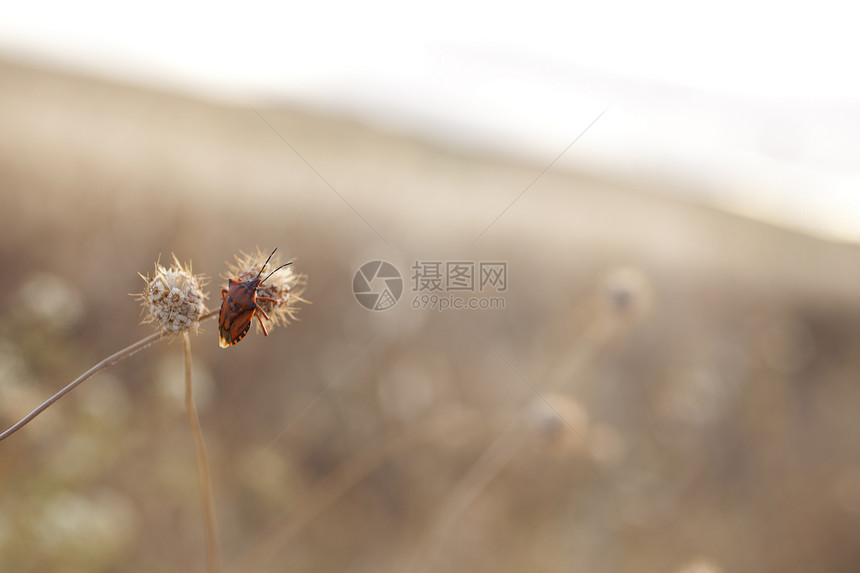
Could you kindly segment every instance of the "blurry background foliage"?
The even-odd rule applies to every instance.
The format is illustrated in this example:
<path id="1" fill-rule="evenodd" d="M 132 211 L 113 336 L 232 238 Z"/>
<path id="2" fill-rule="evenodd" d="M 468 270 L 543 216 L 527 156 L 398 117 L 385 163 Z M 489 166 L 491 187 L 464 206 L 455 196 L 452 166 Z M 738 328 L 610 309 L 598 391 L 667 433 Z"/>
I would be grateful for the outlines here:
<path id="1" fill-rule="evenodd" d="M 289 106 L 259 106 L 257 110 L 308 162 L 297 156 L 252 110 L 4 62 L 0 70 L 0 418 L 6 426 L 101 358 L 150 333 L 132 296 L 158 256 L 176 255 L 210 277 L 208 306 L 218 306 L 225 263 L 241 250 L 277 248 L 310 278 L 299 322 L 222 351 L 213 320 L 192 338 L 198 403 L 211 457 L 223 554 L 236 570 L 283 571 L 436 571 L 790 572 L 857 571 L 860 566 L 860 296 L 858 246 L 821 240 L 658 194 L 664 184 L 651 178 L 639 184 L 559 167 L 548 170 L 471 248 L 466 247 L 548 164 L 433 144 L 352 120 Z M 92 379 L 0 447 L 0 571 L 200 571 L 203 541 L 194 449 L 182 410 L 182 345 L 175 343 L 151 347 Z M 437 313 L 410 308 L 409 269 L 415 260 L 507 261 L 509 283 L 504 310 Z M 390 311 L 373 314 L 356 303 L 351 292 L 353 272 L 372 258 L 394 262 L 408 280 L 403 299 Z M 468 489 L 480 458 L 487 483 Z M 384 238 L 384 242 L 310 167 L 308 163 Z"/>

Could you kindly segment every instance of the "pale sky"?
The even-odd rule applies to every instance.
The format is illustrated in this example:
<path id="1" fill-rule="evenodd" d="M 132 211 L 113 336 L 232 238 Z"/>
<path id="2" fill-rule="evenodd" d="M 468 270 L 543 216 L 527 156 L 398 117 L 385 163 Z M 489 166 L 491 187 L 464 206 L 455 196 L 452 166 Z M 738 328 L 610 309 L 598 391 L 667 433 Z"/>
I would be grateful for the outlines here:
<path id="1" fill-rule="evenodd" d="M 578 167 L 696 182 L 706 201 L 734 211 L 839 240 L 860 241 L 860 77 L 856 70 L 860 44 L 854 7 L 846 2 L 787 3 L 726 1 L 707 4 L 675 1 L 529 2 L 516 7 L 496 2 L 441 1 L 418 5 L 392 1 L 272 3 L 257 1 L 226 4 L 156 0 L 137 5 L 99 0 L 37 1 L 0 3 L 0 54 L 36 59 L 110 77 L 239 102 L 276 99 L 340 110 L 444 140 L 526 154 L 538 161 L 551 160 L 608 105 L 609 110 L 561 161 Z"/>

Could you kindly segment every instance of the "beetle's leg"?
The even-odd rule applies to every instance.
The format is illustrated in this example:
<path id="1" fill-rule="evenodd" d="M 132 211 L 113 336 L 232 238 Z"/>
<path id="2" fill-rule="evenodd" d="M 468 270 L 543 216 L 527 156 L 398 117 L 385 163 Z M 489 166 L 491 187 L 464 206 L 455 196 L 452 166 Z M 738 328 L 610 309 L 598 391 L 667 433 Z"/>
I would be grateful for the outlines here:
<path id="1" fill-rule="evenodd" d="M 256 300 L 261 301 L 269 302 L 277 304 L 281 303 L 280 302 L 279 300 L 267 297 L 256 296 Z"/>
<path id="2" fill-rule="evenodd" d="M 265 312 L 261 307 L 257 306 L 256 309 L 257 312 L 261 313 L 263 317 L 267 320 L 271 320 Z"/>
<path id="3" fill-rule="evenodd" d="M 226 299 L 228 294 L 228 290 L 224 288 L 222 288 L 222 302 L 227 300 Z"/>
<path id="4" fill-rule="evenodd" d="M 268 333 L 265 325 L 261 317 L 258 313 L 262 313 L 263 316 L 266 316 L 264 312 L 258 307 L 255 311 L 255 315 L 257 318 L 262 329 L 264 336 L 268 336 Z"/>

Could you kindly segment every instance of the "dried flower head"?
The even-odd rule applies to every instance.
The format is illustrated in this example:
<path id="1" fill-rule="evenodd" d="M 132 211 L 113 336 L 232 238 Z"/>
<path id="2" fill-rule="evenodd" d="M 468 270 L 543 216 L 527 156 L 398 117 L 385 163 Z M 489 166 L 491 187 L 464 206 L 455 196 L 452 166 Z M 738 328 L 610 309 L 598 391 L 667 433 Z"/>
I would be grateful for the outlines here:
<path id="1" fill-rule="evenodd" d="M 622 267 L 611 270 L 605 278 L 604 283 L 606 299 L 611 310 L 619 315 L 635 318 L 643 316 L 649 311 L 653 301 L 653 293 L 651 283 L 647 275 L 638 269 L 629 267 Z"/>
<path id="2" fill-rule="evenodd" d="M 167 269 L 156 262 L 153 277 L 141 275 L 145 282 L 144 291 L 137 296 L 144 308 L 145 317 L 144 322 L 154 323 L 158 329 L 167 334 L 179 334 L 191 328 L 198 329 L 200 317 L 207 311 L 203 301 L 206 297 L 201 287 L 204 282 L 203 278 L 192 273 L 190 264 L 183 267 L 174 254 L 174 265 Z"/>
<path id="3" fill-rule="evenodd" d="M 300 296 L 304 293 L 307 277 L 302 273 L 296 273 L 291 265 L 279 270 L 266 279 L 257 289 L 257 304 L 270 319 L 268 326 L 288 325 L 291 320 L 297 320 L 298 303 L 309 303 Z M 248 254 L 243 252 L 235 257 L 237 262 L 233 264 L 228 263 L 228 273 L 222 277 L 242 282 L 252 280 L 259 274 L 268 256 L 257 247 L 254 253 Z M 271 272 L 282 264 L 279 253 L 275 252 L 266 268 L 266 272 Z M 272 299 L 278 302 L 272 302 L 261 299 Z M 267 276 L 264 272 L 261 278 Z M 258 322 L 257 329 L 261 330 Z"/>
<path id="4" fill-rule="evenodd" d="M 722 569 L 714 563 L 708 560 L 700 559 L 689 564 L 681 569 L 678 573 L 721 573 Z"/>

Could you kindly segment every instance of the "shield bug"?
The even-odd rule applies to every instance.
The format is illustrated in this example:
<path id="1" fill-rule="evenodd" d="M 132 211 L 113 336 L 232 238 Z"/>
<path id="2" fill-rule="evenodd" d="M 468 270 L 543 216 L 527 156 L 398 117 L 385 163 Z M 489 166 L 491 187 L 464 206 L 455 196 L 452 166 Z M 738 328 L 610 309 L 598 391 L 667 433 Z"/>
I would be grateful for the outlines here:
<path id="1" fill-rule="evenodd" d="M 242 340 L 249 330 L 252 320 L 256 315 L 265 336 L 269 336 L 262 318 L 269 320 L 268 316 L 256 302 L 264 301 L 276 304 L 280 302 L 274 299 L 257 296 L 257 290 L 261 284 L 279 270 L 291 264 L 291 261 L 279 266 L 264 278 L 260 279 L 263 271 L 271 258 L 277 250 L 276 247 L 266 260 L 257 275 L 252 280 L 242 281 L 228 279 L 228 287 L 222 290 L 222 303 L 219 315 L 219 345 L 223 348 L 233 345 Z"/>

